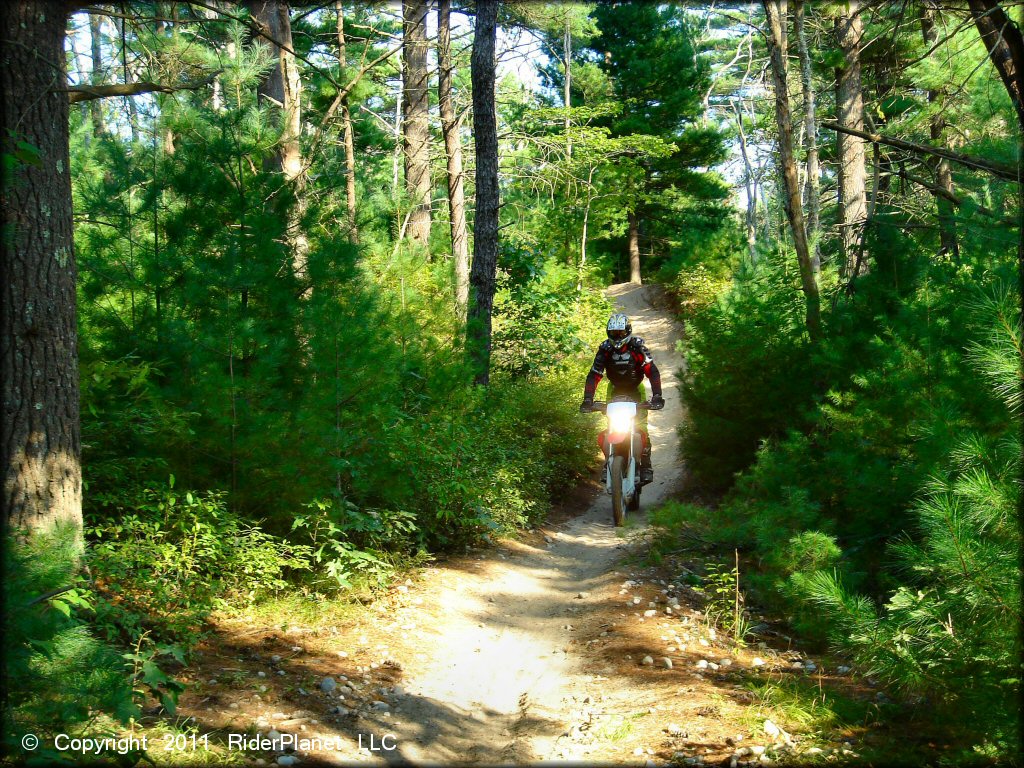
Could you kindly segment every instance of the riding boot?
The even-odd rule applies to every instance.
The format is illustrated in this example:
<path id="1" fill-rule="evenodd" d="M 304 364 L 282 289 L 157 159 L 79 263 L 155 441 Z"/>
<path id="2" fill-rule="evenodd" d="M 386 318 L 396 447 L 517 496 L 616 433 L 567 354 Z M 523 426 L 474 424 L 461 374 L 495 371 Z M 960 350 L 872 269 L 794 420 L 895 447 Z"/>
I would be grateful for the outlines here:
<path id="1" fill-rule="evenodd" d="M 645 485 L 653 482 L 654 474 L 651 459 L 651 451 L 649 446 L 641 455 L 640 468 L 640 474 L 641 484 Z"/>

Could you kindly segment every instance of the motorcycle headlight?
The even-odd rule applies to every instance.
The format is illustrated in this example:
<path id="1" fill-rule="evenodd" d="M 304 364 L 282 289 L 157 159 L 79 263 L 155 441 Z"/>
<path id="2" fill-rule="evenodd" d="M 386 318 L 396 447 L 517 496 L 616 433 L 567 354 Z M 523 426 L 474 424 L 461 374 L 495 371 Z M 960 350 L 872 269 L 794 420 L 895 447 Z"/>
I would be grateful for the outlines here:
<path id="1" fill-rule="evenodd" d="M 620 412 L 613 414 L 610 418 L 610 427 L 612 432 L 617 433 L 624 433 L 629 431 L 632 419 L 632 415 Z"/>

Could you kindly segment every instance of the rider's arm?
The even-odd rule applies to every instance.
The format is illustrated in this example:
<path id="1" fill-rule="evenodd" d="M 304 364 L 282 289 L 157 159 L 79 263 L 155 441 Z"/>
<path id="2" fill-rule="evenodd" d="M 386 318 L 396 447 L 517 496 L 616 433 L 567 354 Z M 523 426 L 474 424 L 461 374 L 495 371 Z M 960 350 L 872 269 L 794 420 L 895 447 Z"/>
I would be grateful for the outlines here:
<path id="1" fill-rule="evenodd" d="M 607 362 L 607 351 L 602 343 L 596 354 L 593 365 L 587 377 L 585 386 L 584 401 L 592 401 L 595 395 L 596 389 L 603 376 Z"/>
<path id="2" fill-rule="evenodd" d="M 638 339 L 639 352 L 642 356 L 642 368 L 643 372 L 648 378 L 650 382 L 653 396 L 662 396 L 662 388 L 660 372 L 649 350 L 644 343 L 642 339 Z"/>
<path id="3" fill-rule="evenodd" d="M 644 372 L 650 380 L 652 392 L 652 395 L 658 396 L 662 396 L 662 387 L 660 374 L 659 370 L 653 360 L 652 360 L 644 366 Z"/>

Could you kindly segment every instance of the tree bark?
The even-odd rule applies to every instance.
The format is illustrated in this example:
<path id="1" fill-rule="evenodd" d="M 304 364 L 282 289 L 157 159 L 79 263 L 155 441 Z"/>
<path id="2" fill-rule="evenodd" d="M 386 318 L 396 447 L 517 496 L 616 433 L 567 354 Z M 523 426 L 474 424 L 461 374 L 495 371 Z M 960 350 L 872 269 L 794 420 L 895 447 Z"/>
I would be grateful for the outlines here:
<path id="1" fill-rule="evenodd" d="M 102 55 L 101 48 L 102 18 L 99 14 L 89 13 L 92 69 L 90 81 L 93 86 L 100 85 L 102 80 Z M 103 105 L 98 101 L 94 101 L 90 106 L 93 131 L 94 136 L 100 136 L 106 134 L 106 129 L 103 117 Z"/>
<path id="2" fill-rule="evenodd" d="M 358 242 L 356 185 L 355 180 L 355 160 L 353 127 L 347 94 L 341 104 L 342 125 L 346 170 L 346 194 L 347 222 L 352 243 Z M 337 16 L 337 35 L 339 51 L 339 66 L 343 71 L 347 65 L 347 50 L 344 26 L 343 4 L 339 0 L 335 5 Z"/>
<path id="3" fill-rule="evenodd" d="M 1024 131 L 1024 39 L 1019 28 L 1011 22 L 1007 15 L 996 0 L 967 0 L 973 18 L 991 59 L 1013 103 L 1021 130 Z"/>
<path id="4" fill-rule="evenodd" d="M 804 192 L 807 215 L 807 236 L 811 252 L 812 267 L 816 275 L 820 272 L 820 260 L 818 244 L 819 219 L 820 215 L 820 185 L 819 156 L 817 140 L 816 100 L 812 77 L 811 62 L 806 36 L 804 21 L 805 17 L 805 0 L 795 0 L 795 30 L 798 46 L 804 107 L 804 122 L 807 146 L 806 174 Z"/>
<path id="5" fill-rule="evenodd" d="M 426 22 L 429 0 L 403 0 L 403 128 L 406 189 L 412 210 L 407 231 L 413 241 L 426 246 L 429 240 L 431 224 L 431 196 L 429 115 Z"/>
<path id="6" fill-rule="evenodd" d="M 439 68 L 438 87 L 440 116 L 446 154 L 450 227 L 455 279 L 455 293 L 457 312 L 461 321 L 465 321 L 469 294 L 469 260 L 464 187 L 462 150 L 452 97 L 452 80 L 453 68 L 451 52 L 450 0 L 438 0 L 438 54 Z"/>
<path id="7" fill-rule="evenodd" d="M 0 138 L 5 156 L 12 155 L 22 161 L 6 173 L 0 196 L 4 237 L 0 260 L 0 389 L 3 411 L 0 433 L 0 460 L 5 525 L 35 531 L 49 530 L 61 523 L 82 529 L 82 509 L 76 304 L 76 260 L 74 255 L 69 147 L 69 101 L 59 89 L 66 84 L 64 40 L 67 15 L 62 5 L 53 2 L 25 0 L 0 4 L 0 87 L 4 132 Z M 22 141 L 33 149 L 17 146 Z"/>
<path id="8" fill-rule="evenodd" d="M 946 196 L 935 194 L 935 198 L 939 221 L 940 237 L 940 253 L 948 254 L 955 260 L 959 261 L 959 250 L 952 204 Z M 920 9 L 920 17 L 923 39 L 926 45 L 932 47 L 939 38 L 935 25 L 935 0 L 924 0 Z M 940 158 L 935 165 L 936 184 L 950 195 L 954 194 L 951 170 L 948 159 Z M 931 116 L 929 123 L 930 139 L 938 144 L 942 144 L 945 125 L 945 119 L 941 111 Z M 927 93 L 928 103 L 942 110 L 946 95 L 940 90 L 930 89 Z"/>
<path id="9" fill-rule="evenodd" d="M 866 183 L 865 146 L 863 140 L 854 134 L 837 133 L 837 151 L 839 186 L 839 230 L 845 276 L 852 277 L 858 249 L 858 243 L 866 214 Z M 860 48 L 863 31 L 863 23 L 860 13 L 860 0 L 847 0 L 845 9 L 834 22 L 838 44 L 844 56 L 844 65 L 836 70 L 836 116 L 838 124 L 857 131 L 864 130 L 863 97 L 861 77 Z M 865 261 L 860 268 L 862 274 L 869 270 Z"/>
<path id="10" fill-rule="evenodd" d="M 300 144 L 301 130 L 301 80 L 295 59 L 288 3 L 277 0 L 248 0 L 248 6 L 254 21 L 275 43 L 262 36 L 257 37 L 259 44 L 264 46 L 272 56 L 274 65 L 257 90 L 259 100 L 280 109 L 279 125 L 281 133 L 277 152 L 264 162 L 264 169 L 274 173 L 281 173 L 286 183 L 292 187 L 295 202 L 282 212 L 286 219 L 287 235 L 292 256 L 294 274 L 300 279 L 307 277 L 308 240 L 302 230 L 301 221 L 306 208 L 304 199 L 305 176 Z"/>
<path id="11" fill-rule="evenodd" d="M 628 227 L 628 251 L 630 267 L 630 283 L 642 284 L 639 245 L 639 224 L 638 217 L 635 211 L 630 211 L 627 213 Z"/>
<path id="12" fill-rule="evenodd" d="M 806 325 L 811 342 L 818 342 L 822 336 L 819 289 L 808 246 L 796 160 L 793 147 L 793 127 L 788 92 L 787 40 L 785 32 L 786 0 L 763 0 L 769 29 L 767 38 L 775 95 L 780 164 L 783 178 L 785 208 L 792 232 L 806 306 Z"/>
<path id="13" fill-rule="evenodd" d="M 498 252 L 498 221 L 499 207 L 497 122 L 495 106 L 495 72 L 496 24 L 498 0 L 478 0 L 471 63 L 473 121 L 476 144 L 476 210 L 474 228 L 473 260 L 470 277 L 470 303 L 467 321 L 467 342 L 477 384 L 486 386 L 489 382 L 493 306 Z"/>

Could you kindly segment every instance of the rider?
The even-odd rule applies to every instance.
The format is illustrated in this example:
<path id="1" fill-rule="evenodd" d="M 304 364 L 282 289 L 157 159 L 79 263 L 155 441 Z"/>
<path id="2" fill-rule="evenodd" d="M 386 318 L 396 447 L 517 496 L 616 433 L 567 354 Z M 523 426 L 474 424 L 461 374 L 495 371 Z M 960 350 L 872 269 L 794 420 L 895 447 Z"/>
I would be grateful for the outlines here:
<path id="1" fill-rule="evenodd" d="M 586 381 L 584 397 L 579 411 L 588 412 L 592 409 L 596 388 L 607 370 L 611 390 L 608 400 L 621 396 L 638 403 L 643 399 L 641 388 L 645 376 L 650 380 L 652 395 L 650 399 L 650 410 L 661 410 L 664 406 L 660 373 L 642 338 L 633 336 L 631 323 L 625 314 L 615 312 L 609 319 L 606 327 L 608 339 L 600 344 Z M 645 484 L 653 481 L 653 470 L 651 462 L 651 445 L 646 426 L 646 411 L 639 411 L 638 426 L 644 437 L 640 468 L 641 482 Z"/>

